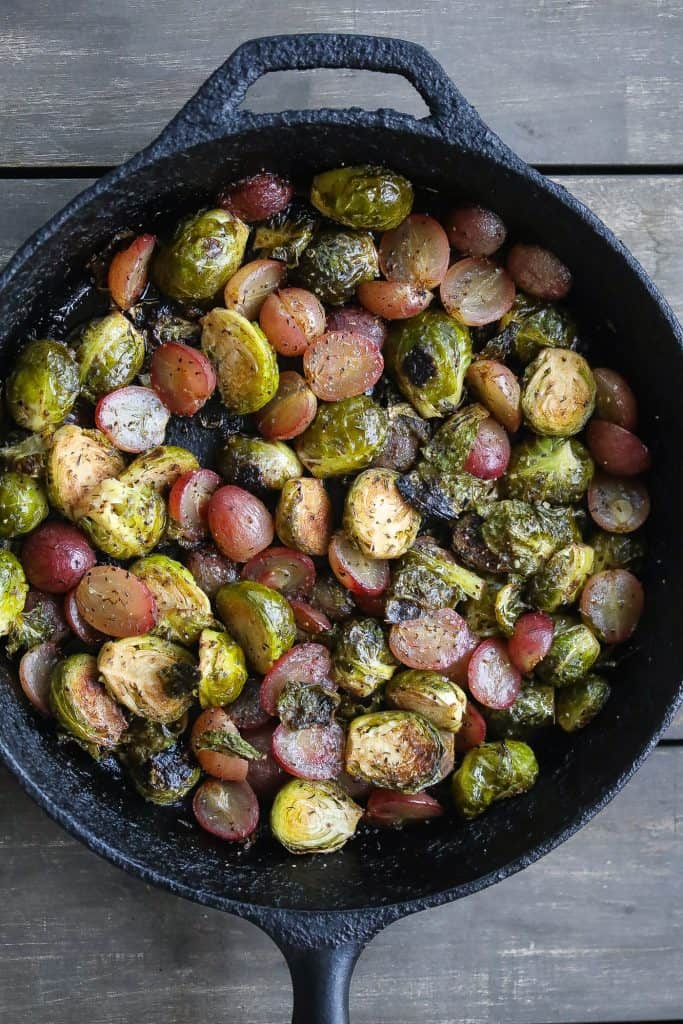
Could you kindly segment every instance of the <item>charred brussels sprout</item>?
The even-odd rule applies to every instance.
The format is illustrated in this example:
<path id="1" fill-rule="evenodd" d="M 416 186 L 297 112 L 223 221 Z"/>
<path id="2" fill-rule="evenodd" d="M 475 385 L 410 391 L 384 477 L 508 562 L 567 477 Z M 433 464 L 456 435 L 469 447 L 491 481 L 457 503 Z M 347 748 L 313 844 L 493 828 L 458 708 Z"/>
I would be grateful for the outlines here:
<path id="1" fill-rule="evenodd" d="M 561 606 L 574 603 L 593 569 L 594 557 L 593 549 L 586 544 L 572 544 L 555 552 L 531 581 L 529 588 L 529 598 L 537 608 L 547 612 L 553 612 Z"/>
<path id="2" fill-rule="evenodd" d="M 496 594 L 494 608 L 495 617 L 502 633 L 508 637 L 512 635 L 516 621 L 520 617 L 527 607 L 523 597 L 524 587 L 524 580 L 519 577 L 511 577 Z"/>
<path id="3" fill-rule="evenodd" d="M 522 408 L 526 422 L 539 435 L 564 437 L 579 433 L 595 410 L 596 386 L 590 366 L 582 356 L 572 351 L 557 349 L 544 349 L 525 370 L 522 387 Z"/>
<path id="4" fill-rule="evenodd" d="M 11 552 L 0 549 L 0 635 L 7 635 L 24 608 L 29 588 L 26 579 L 21 563 Z"/>
<path id="5" fill-rule="evenodd" d="M 91 321 L 84 330 L 76 352 L 82 393 L 92 402 L 115 389 L 131 383 L 142 368 L 145 355 L 145 341 L 143 336 L 122 313 L 117 311 L 101 319 Z"/>
<path id="6" fill-rule="evenodd" d="M 574 438 L 536 437 L 528 439 L 513 447 L 510 462 L 505 479 L 508 497 L 533 502 L 547 502 L 560 505 L 573 503 L 581 500 L 587 490 L 594 472 L 594 463 L 585 447 Z"/>
<path id="7" fill-rule="evenodd" d="M 527 792 L 534 784 L 538 775 L 538 764 L 534 753 L 526 743 L 513 740 L 491 743 L 484 743 L 466 753 L 462 763 L 452 780 L 452 795 L 457 809 L 464 818 L 471 819 L 483 813 L 493 802 Z"/>
<path id="8" fill-rule="evenodd" d="M 490 576 L 484 579 L 484 590 L 479 598 L 470 598 L 464 603 L 463 614 L 471 631 L 480 639 L 498 635 L 502 632 L 496 611 L 496 605 L 498 596 L 505 587 L 503 579 Z"/>
<path id="9" fill-rule="evenodd" d="M 401 402 L 388 406 L 389 427 L 387 439 L 380 453 L 373 461 L 373 467 L 391 469 L 401 473 L 407 473 L 415 463 L 421 446 L 429 440 L 430 434 L 429 426 L 408 403 Z"/>
<path id="10" fill-rule="evenodd" d="M 123 737 L 117 754 L 124 761 L 135 761 L 140 764 L 155 754 L 174 746 L 187 727 L 188 722 L 186 714 L 175 722 L 162 723 L 134 717 Z"/>
<path id="11" fill-rule="evenodd" d="M 379 787 L 411 793 L 418 792 L 434 784 L 439 777 L 444 748 L 438 729 L 424 717 L 411 711 L 391 710 L 362 715 L 351 722 L 348 730 L 346 750 L 346 771 L 351 776 Z"/>
<path id="12" fill-rule="evenodd" d="M 399 474 L 389 469 L 368 469 L 356 477 L 346 494 L 343 522 L 346 533 L 369 558 L 384 559 L 398 558 L 410 548 L 415 540 L 421 524 L 421 515 L 402 497 L 395 484 Z"/>
<path id="13" fill-rule="evenodd" d="M 488 710 L 486 714 L 489 735 L 494 739 L 528 739 L 537 729 L 553 725 L 555 718 L 555 691 L 553 687 L 539 684 L 528 684 L 523 687 L 518 697 L 510 707 L 503 710 Z"/>
<path id="14" fill-rule="evenodd" d="M 489 417 L 489 413 L 482 405 L 475 403 L 462 408 L 438 428 L 429 443 L 423 448 L 422 457 L 440 472 L 450 474 L 460 473 L 476 439 L 481 423 Z"/>
<path id="15" fill-rule="evenodd" d="M 28 343 L 19 354 L 7 380 L 6 391 L 7 408 L 15 421 L 22 427 L 35 432 L 40 432 L 61 422 L 71 410 L 79 393 L 79 377 L 77 364 L 65 346 L 53 340 L 36 340 Z"/>
<path id="16" fill-rule="evenodd" d="M 290 269 L 296 267 L 302 254 L 312 239 L 317 223 L 317 219 L 308 208 L 294 204 L 274 215 L 267 222 L 255 226 L 252 242 L 253 249 L 262 258 L 270 258 L 285 262 Z"/>
<path id="17" fill-rule="evenodd" d="M 96 547 L 113 558 L 126 559 L 145 555 L 154 548 L 162 536 L 166 521 L 165 501 L 156 492 L 146 487 L 136 487 L 114 479 L 106 479 L 89 490 L 80 506 L 78 523 Z"/>
<path id="18" fill-rule="evenodd" d="M 216 368 L 219 392 L 224 403 L 231 413 L 246 414 L 259 410 L 273 398 L 278 388 L 279 374 L 276 353 L 257 324 L 252 323 L 235 310 L 215 308 L 203 318 L 201 348 Z"/>
<path id="19" fill-rule="evenodd" d="M 226 210 L 214 209 L 195 214 L 181 222 L 170 240 L 165 244 L 160 245 L 152 265 L 152 274 L 160 290 L 171 298 L 179 300 L 209 300 L 218 294 L 242 263 L 249 231 L 245 224 Z"/>
<path id="20" fill-rule="evenodd" d="M 387 412 L 367 396 L 355 396 L 335 403 L 321 404 L 313 422 L 297 441 L 297 455 L 313 476 L 321 478 L 343 475 L 356 472 L 367 467 L 384 444 L 387 435 L 388 419 Z"/>
<path id="21" fill-rule="evenodd" d="M 634 534 L 619 534 L 611 533 L 601 530 L 595 530 L 588 539 L 594 551 L 593 573 L 597 573 L 607 570 L 621 568 L 629 568 L 638 571 L 645 554 L 645 548 L 641 540 Z"/>
<path id="22" fill-rule="evenodd" d="M 203 629 L 199 639 L 199 699 L 202 707 L 215 707 L 231 704 L 241 693 L 247 679 L 247 673 L 244 654 L 241 648 L 228 634 L 211 629 Z"/>
<path id="23" fill-rule="evenodd" d="M 118 745 L 127 725 L 124 715 L 116 702 L 107 692 L 98 678 L 97 663 L 95 658 L 87 654 L 75 654 L 61 661 L 54 669 L 51 678 L 50 699 L 52 708 L 59 723 L 67 732 L 87 747 L 95 756 L 101 749 L 113 749 Z"/>
<path id="24" fill-rule="evenodd" d="M 82 513 L 82 507 L 91 489 L 105 480 L 116 477 L 125 469 L 125 461 L 121 453 L 97 430 L 88 430 L 69 424 L 58 429 L 53 437 L 46 464 L 46 483 L 49 500 L 53 507 L 65 517 L 75 522 Z"/>
<path id="25" fill-rule="evenodd" d="M 296 273 L 297 283 L 310 290 L 325 304 L 340 305 L 352 298 L 358 286 L 377 277 L 379 273 L 377 251 L 371 234 L 357 231 L 333 229 L 323 229 L 313 239 L 302 253 Z"/>
<path id="26" fill-rule="evenodd" d="M 227 439 L 224 446 L 217 459 L 217 470 L 227 481 L 257 493 L 262 493 L 268 490 L 281 490 L 287 481 L 302 476 L 303 467 L 292 449 L 285 443 L 278 441 L 271 441 L 239 435 L 233 435 Z"/>
<path id="27" fill-rule="evenodd" d="M 181 646 L 149 634 L 106 642 L 99 652 L 97 666 L 106 689 L 118 702 L 136 715 L 160 723 L 172 723 L 181 718 L 191 705 L 193 698 L 192 685 L 198 675 L 192 655 Z"/>
<path id="28" fill-rule="evenodd" d="M 349 618 L 355 610 L 355 605 L 349 591 L 338 582 L 332 574 L 317 576 L 310 599 L 312 605 L 321 611 L 334 623 Z"/>
<path id="29" fill-rule="evenodd" d="M 434 610 L 455 605 L 464 595 L 481 596 L 485 583 L 476 575 L 458 564 L 451 555 L 427 535 L 417 539 L 414 545 L 402 558 L 392 576 L 386 607 L 386 617 L 388 621 L 397 622 L 417 617 L 422 610 Z"/>
<path id="30" fill-rule="evenodd" d="M 503 500 L 496 504 L 493 511 L 482 527 L 482 537 L 489 548 L 500 560 L 506 570 L 527 577 L 538 571 L 555 549 L 556 545 L 555 539 L 539 516 L 537 510 L 529 504 L 515 500 Z"/>
<path id="31" fill-rule="evenodd" d="M 199 463 L 195 455 L 183 447 L 171 445 L 162 445 L 147 451 L 135 458 L 119 476 L 120 480 L 126 484 L 138 487 L 148 487 L 160 494 L 166 493 L 178 477 L 187 472 L 199 468 Z"/>
<path id="32" fill-rule="evenodd" d="M 324 682 L 319 684 L 303 683 L 288 679 L 277 700 L 277 713 L 283 723 L 290 729 L 302 729 L 317 725 L 328 725 L 341 700 L 339 693 L 330 687 L 329 683 Z"/>
<path id="33" fill-rule="evenodd" d="M 393 322 L 384 350 L 386 364 L 402 394 L 410 401 L 420 415 L 426 418 L 445 416 L 455 411 L 461 401 L 465 374 L 472 358 L 471 340 L 468 329 L 444 312 L 429 310 L 407 320 Z"/>
<path id="34" fill-rule="evenodd" d="M 294 779 L 284 785 L 276 795 L 271 811 L 270 823 L 274 836 L 292 854 L 320 853 L 331 853 L 339 850 L 354 833 L 363 811 L 339 785 L 330 781 L 318 782 Z"/>
<path id="35" fill-rule="evenodd" d="M 198 766 L 192 764 L 187 754 L 177 747 L 172 747 L 151 755 L 148 759 L 141 761 L 126 759 L 126 765 L 130 779 L 138 793 L 147 801 L 164 806 L 176 803 L 189 793 L 201 778 L 201 771 Z"/>
<path id="36" fill-rule="evenodd" d="M 454 734 L 459 731 L 467 703 L 467 699 L 461 688 L 447 677 L 437 672 L 430 671 L 408 670 L 395 675 L 387 685 L 385 692 L 387 702 L 393 707 L 418 713 L 440 729 Z"/>
<path id="37" fill-rule="evenodd" d="M 130 571 L 144 582 L 154 597 L 159 615 L 153 632 L 170 640 L 186 644 L 196 643 L 202 630 L 214 622 L 209 599 L 196 582 L 190 571 L 180 563 L 165 555 L 153 554 L 138 560 L 131 565 Z"/>
<path id="38" fill-rule="evenodd" d="M 467 472 L 457 473 L 444 473 L 423 459 L 415 469 L 398 480 L 397 485 L 402 495 L 412 504 L 426 515 L 443 520 L 453 520 L 468 511 L 474 511 L 483 516 L 489 515 L 498 498 L 497 480 L 481 480 Z"/>
<path id="39" fill-rule="evenodd" d="M 243 650 L 249 665 L 257 672 L 264 674 L 272 667 L 273 663 L 293 645 L 296 637 L 296 628 L 291 607 L 286 599 L 279 593 L 259 583 L 244 580 L 221 587 L 216 596 L 216 606 L 218 614 L 230 633 Z"/>
<path id="40" fill-rule="evenodd" d="M 359 698 L 367 697 L 393 676 L 398 665 L 390 651 L 381 626 L 376 620 L 369 618 L 349 620 L 340 626 L 337 641 L 334 649 L 332 665 L 332 679 L 345 691 Z"/>
<path id="41" fill-rule="evenodd" d="M 41 484 L 31 476 L 13 472 L 0 473 L 0 538 L 10 538 L 19 536 L 30 532 L 48 515 L 49 509 L 45 492 Z"/>
<path id="42" fill-rule="evenodd" d="M 548 347 L 568 349 L 574 344 L 576 337 L 576 325 L 567 312 L 559 307 L 532 299 L 523 293 L 518 291 L 513 308 L 501 319 L 501 327 L 505 328 L 512 327 L 513 331 L 515 353 L 521 362 L 528 363 L 537 355 L 540 349 Z"/>
<path id="43" fill-rule="evenodd" d="M 314 176 L 311 192 L 311 203 L 324 215 L 348 227 L 377 231 L 385 231 L 397 227 L 411 212 L 413 201 L 413 189 L 411 183 L 403 177 L 382 167 L 366 165 L 336 168 Z"/>
<path id="44" fill-rule="evenodd" d="M 556 700 L 557 710 L 557 722 L 565 732 L 574 732 L 587 726 L 606 704 L 610 694 L 610 685 L 598 675 L 590 674 L 581 682 L 574 685 L 565 687 L 558 691 Z"/>
<path id="45" fill-rule="evenodd" d="M 549 653 L 538 666 L 536 671 L 539 678 L 551 685 L 559 688 L 572 685 L 581 681 L 586 677 L 600 653 L 600 644 L 589 628 L 582 624 L 577 624 L 569 620 L 560 619 L 556 624 L 555 632 Z"/>

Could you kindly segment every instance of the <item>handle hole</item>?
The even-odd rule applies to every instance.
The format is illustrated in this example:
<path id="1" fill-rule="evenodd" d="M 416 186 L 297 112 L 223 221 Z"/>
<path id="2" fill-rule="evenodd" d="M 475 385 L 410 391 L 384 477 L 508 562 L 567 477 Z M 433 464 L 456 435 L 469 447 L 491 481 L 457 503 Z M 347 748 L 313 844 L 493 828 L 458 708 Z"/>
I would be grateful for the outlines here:
<path id="1" fill-rule="evenodd" d="M 419 118 L 428 117 L 429 111 L 423 100 L 406 79 L 399 75 L 366 71 L 327 69 L 316 69 L 304 71 L 281 71 L 267 73 L 252 86 L 240 108 L 257 113 L 271 113 L 291 109 L 337 108 L 360 107 L 369 111 L 389 107 Z"/>

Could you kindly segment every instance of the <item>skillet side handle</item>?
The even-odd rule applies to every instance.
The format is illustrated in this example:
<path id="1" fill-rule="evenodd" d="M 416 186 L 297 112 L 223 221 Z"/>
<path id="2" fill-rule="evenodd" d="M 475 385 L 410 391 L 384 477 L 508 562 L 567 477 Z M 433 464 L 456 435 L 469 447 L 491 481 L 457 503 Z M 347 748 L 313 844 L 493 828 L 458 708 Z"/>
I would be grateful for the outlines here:
<path id="1" fill-rule="evenodd" d="M 280 945 L 291 972 L 293 995 L 293 1007 L 292 1024 L 349 1024 L 349 996 L 352 973 L 363 948 L 363 943 L 348 942 L 338 946 L 313 949 L 304 949 Z"/>

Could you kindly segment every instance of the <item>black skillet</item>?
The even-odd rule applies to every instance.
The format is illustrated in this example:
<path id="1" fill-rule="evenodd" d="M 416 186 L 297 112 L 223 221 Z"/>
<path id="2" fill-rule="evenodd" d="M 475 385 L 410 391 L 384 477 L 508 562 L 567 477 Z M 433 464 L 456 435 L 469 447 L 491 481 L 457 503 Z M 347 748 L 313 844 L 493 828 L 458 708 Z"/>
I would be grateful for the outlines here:
<path id="1" fill-rule="evenodd" d="M 249 919 L 273 936 L 288 960 L 294 984 L 294 1021 L 298 1024 L 341 1024 L 348 1019 L 348 992 L 352 969 L 363 947 L 383 926 L 407 914 L 466 896 L 521 869 L 569 837 L 609 801 L 646 758 L 669 721 L 681 696 L 679 660 L 680 613 L 683 602 L 683 499 L 679 449 L 683 415 L 683 338 L 671 311 L 638 264 L 606 227 L 571 195 L 527 166 L 489 131 L 431 56 L 417 45 L 396 39 L 338 35 L 301 35 L 259 39 L 241 46 L 199 91 L 150 147 L 82 193 L 23 246 L 0 278 L 0 340 L 5 369 L 20 338 L 53 307 L 60 304 L 88 258 L 120 228 L 148 225 L 160 214 L 198 207 L 228 181 L 267 166 L 303 180 L 319 168 L 350 162 L 386 162 L 424 188 L 477 198 L 499 211 L 516 237 L 548 244 L 573 270 L 579 314 L 592 327 L 600 355 L 629 376 L 640 397 L 643 435 L 654 449 L 650 530 L 651 569 L 646 579 L 647 604 L 636 653 L 615 672 L 615 694 L 598 721 L 573 739 L 553 731 L 553 742 L 539 749 L 542 775 L 530 795 L 497 805 L 481 819 L 467 825 L 452 820 L 402 833 L 363 834 L 332 857 L 293 858 L 265 836 L 248 851 L 218 842 L 191 825 L 187 813 L 145 804 L 119 780 L 72 747 L 58 744 L 52 726 L 38 720 L 18 693 L 13 673 L 0 665 L 0 754 L 27 791 L 54 818 L 95 851 L 134 874 L 178 894 Z M 419 90 L 431 113 L 422 121 L 393 111 L 319 110 L 257 115 L 238 109 L 250 84 L 269 71 L 320 67 L 365 69 L 402 74 Z M 187 443 L 202 447 L 201 437 L 187 434 Z"/>

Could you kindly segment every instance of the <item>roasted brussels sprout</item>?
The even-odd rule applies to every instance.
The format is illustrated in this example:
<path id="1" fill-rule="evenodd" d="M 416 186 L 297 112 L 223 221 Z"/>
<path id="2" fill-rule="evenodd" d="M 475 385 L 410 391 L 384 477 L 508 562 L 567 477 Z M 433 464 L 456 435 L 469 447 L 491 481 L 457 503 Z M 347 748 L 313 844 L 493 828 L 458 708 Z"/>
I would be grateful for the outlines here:
<path id="1" fill-rule="evenodd" d="M 590 673 L 585 679 L 573 685 L 564 687 L 557 692 L 556 700 L 557 714 L 557 722 L 565 732 L 574 732 L 587 726 L 606 704 L 611 692 L 609 684 L 600 676 Z"/>
<path id="2" fill-rule="evenodd" d="M 341 167 L 324 172 L 314 177 L 311 192 L 311 202 L 323 215 L 348 227 L 377 231 L 385 231 L 397 227 L 411 212 L 413 201 L 413 187 L 407 179 L 382 167 L 365 165 Z"/>
<path id="3" fill-rule="evenodd" d="M 175 722 L 165 723 L 157 722 L 141 718 L 133 718 L 120 743 L 117 755 L 123 762 L 133 761 L 141 763 L 148 759 L 153 755 L 174 746 L 182 734 L 186 731 L 188 723 L 188 716 L 184 715 Z"/>
<path id="4" fill-rule="evenodd" d="M 553 612 L 563 605 L 568 605 L 575 602 L 586 581 L 593 571 L 594 557 L 593 549 L 585 544 L 571 544 L 554 553 L 540 570 L 532 579 L 529 586 L 529 597 L 534 606 L 546 612 Z"/>
<path id="5" fill-rule="evenodd" d="M 292 449 L 285 443 L 278 441 L 268 441 L 236 434 L 228 438 L 217 460 L 217 469 L 227 482 L 243 487 L 253 492 L 262 494 L 268 490 L 281 490 L 287 481 L 302 476 L 303 467 Z"/>
<path id="6" fill-rule="evenodd" d="M 429 424 L 421 418 L 409 403 L 398 402 L 388 406 L 389 427 L 386 441 L 381 451 L 372 463 L 374 467 L 391 469 L 401 473 L 407 473 L 413 466 L 418 456 L 420 446 L 426 443 L 430 436 Z"/>
<path id="7" fill-rule="evenodd" d="M 340 305 L 352 298 L 359 284 L 376 278 L 379 273 L 377 251 L 371 234 L 365 232 L 335 229 L 322 229 L 312 240 L 301 255 L 296 273 L 296 282 L 311 291 L 325 304 Z"/>
<path id="8" fill-rule="evenodd" d="M 329 725 L 333 715 L 341 700 L 339 693 L 324 682 L 317 684 L 298 682 L 290 679 L 285 684 L 277 700 L 277 713 L 282 722 L 290 729 L 302 729 L 317 725 Z"/>
<path id="9" fill-rule="evenodd" d="M 199 665 L 200 677 L 198 690 L 201 707 L 216 707 L 231 704 L 241 693 L 247 679 L 247 673 L 244 654 L 241 648 L 227 633 L 205 628 L 199 638 Z"/>
<path id="10" fill-rule="evenodd" d="M 28 343 L 18 356 L 7 380 L 6 389 L 7 408 L 13 418 L 20 426 L 35 432 L 40 432 L 61 422 L 71 410 L 79 393 L 79 377 L 77 364 L 65 346 L 54 340 L 35 340 Z"/>
<path id="11" fill-rule="evenodd" d="M 500 559 L 491 551 L 483 540 L 482 531 L 483 519 L 474 512 L 467 512 L 459 517 L 454 525 L 451 544 L 453 550 L 458 558 L 469 567 L 480 572 L 497 574 L 505 571 Z"/>
<path id="12" fill-rule="evenodd" d="M 537 355 L 540 349 L 548 347 L 567 349 L 574 344 L 576 337 L 576 325 L 567 312 L 559 307 L 549 304 L 545 304 L 518 291 L 513 308 L 501 319 L 500 326 L 504 329 L 513 328 L 513 342 L 516 355 L 521 362 L 528 363 Z"/>
<path id="13" fill-rule="evenodd" d="M 463 471 L 464 464 L 472 448 L 482 422 L 489 418 L 489 413 L 482 405 L 475 403 L 465 406 L 438 427 L 430 441 L 422 449 L 422 457 L 439 471 L 448 474 L 456 474 Z"/>
<path id="14" fill-rule="evenodd" d="M 525 370 L 522 387 L 522 409 L 526 422 L 539 435 L 566 437 L 577 433 L 583 428 L 594 411 L 596 394 L 596 385 L 589 364 L 581 355 L 573 351 L 549 348 L 542 351 Z"/>
<path id="15" fill-rule="evenodd" d="M 419 510 L 431 517 L 446 520 L 454 520 L 467 511 L 474 511 L 483 516 L 488 515 L 496 503 L 498 496 L 497 481 L 480 479 L 467 472 L 449 474 L 441 471 L 423 459 L 413 471 L 399 478 L 397 486 L 402 495 Z"/>
<path id="16" fill-rule="evenodd" d="M 187 472 L 199 468 L 199 463 L 195 455 L 183 447 L 171 445 L 163 445 L 151 449 L 136 457 L 118 477 L 123 483 L 138 487 L 148 487 L 160 494 L 166 493 L 178 477 Z"/>
<path id="17" fill-rule="evenodd" d="M 316 782 L 293 778 L 281 788 L 276 796 L 271 810 L 270 823 L 274 835 L 289 852 L 295 854 L 315 853 L 322 854 L 338 851 L 354 833 L 363 811 L 337 783 L 329 781 Z"/>
<path id="18" fill-rule="evenodd" d="M 190 571 L 180 563 L 165 555 L 153 554 L 138 560 L 130 566 L 130 571 L 144 582 L 154 597 L 159 617 L 153 632 L 170 640 L 186 644 L 194 644 L 203 630 L 214 622 L 209 599 L 196 582 Z"/>
<path id="19" fill-rule="evenodd" d="M 388 414 L 369 397 L 361 395 L 345 399 L 338 402 L 320 405 L 314 421 L 297 441 L 297 455 L 313 476 L 322 478 L 353 473 L 368 467 L 385 442 L 388 428 Z"/>
<path id="20" fill-rule="evenodd" d="M 31 476 L 15 472 L 0 473 L 0 538 L 10 538 L 19 536 L 30 532 L 48 515 L 49 509 L 45 492 L 42 485 Z"/>
<path id="21" fill-rule="evenodd" d="M 573 503 L 581 500 L 587 490 L 594 472 L 594 464 L 585 446 L 574 438 L 534 437 L 523 441 L 513 447 L 505 481 L 508 497 L 529 502 L 547 502 L 560 505 Z"/>
<path id="22" fill-rule="evenodd" d="M 350 620 L 340 625 L 332 660 L 332 679 L 344 690 L 359 698 L 366 698 L 393 676 L 398 664 L 390 651 L 381 626 L 376 620 L 368 618 Z"/>
<path id="23" fill-rule="evenodd" d="M 91 489 L 105 480 L 118 476 L 125 469 L 125 460 L 121 454 L 99 430 L 87 430 L 75 425 L 69 424 L 58 429 L 53 436 L 46 464 L 46 483 L 49 500 L 53 507 L 65 517 L 75 522 L 81 514 L 82 505 Z"/>
<path id="24" fill-rule="evenodd" d="M 467 752 L 459 769 L 455 772 L 452 782 L 452 793 L 455 805 L 461 815 L 467 819 L 475 818 L 482 813 L 495 801 L 527 792 L 534 784 L 538 775 L 538 764 L 534 753 L 526 743 L 514 740 L 508 740 L 492 743 L 485 743 Z"/>
<path id="25" fill-rule="evenodd" d="M 275 661 L 293 645 L 296 637 L 296 628 L 291 606 L 281 594 L 264 585 L 246 580 L 221 587 L 216 596 L 216 608 L 221 619 L 244 652 L 247 662 L 254 671 L 264 674 L 270 669 Z"/>
<path id="26" fill-rule="evenodd" d="M 162 536 L 166 521 L 165 505 L 161 496 L 148 487 L 138 487 L 113 479 L 105 479 L 88 491 L 79 507 L 78 523 L 96 547 L 113 558 L 126 559 L 145 555 L 154 548 Z"/>
<path id="27" fill-rule="evenodd" d="M 590 536 L 588 540 L 594 551 L 593 573 L 598 573 L 609 569 L 628 568 L 638 571 L 645 554 L 645 548 L 641 540 L 634 534 L 621 534 L 611 533 L 601 530 L 595 530 Z"/>
<path id="28" fill-rule="evenodd" d="M 600 644 L 589 628 L 583 624 L 578 624 L 569 619 L 562 618 L 556 624 L 555 631 L 550 651 L 537 667 L 536 671 L 539 678 L 551 685 L 559 688 L 572 685 L 581 681 L 586 677 L 600 653 Z"/>
<path id="29" fill-rule="evenodd" d="M 343 522 L 346 532 L 367 557 L 379 559 L 389 559 L 398 558 L 410 548 L 415 540 L 421 524 L 421 516 L 402 496 L 395 485 L 399 474 L 389 469 L 367 469 L 355 478 L 346 494 Z"/>
<path id="30" fill-rule="evenodd" d="M 467 703 L 467 699 L 461 688 L 454 682 L 445 676 L 433 671 L 407 670 L 395 675 L 388 683 L 385 690 L 386 699 L 389 705 L 403 710 L 417 712 L 440 729 L 454 734 L 459 731 Z"/>
<path id="31" fill-rule="evenodd" d="M 290 269 L 296 267 L 302 254 L 311 240 L 318 220 L 308 208 L 294 203 L 265 222 L 255 227 L 252 242 L 253 249 L 261 257 L 284 261 Z"/>
<path id="32" fill-rule="evenodd" d="M 279 374 L 276 353 L 257 324 L 252 323 L 235 310 L 214 308 L 202 320 L 202 350 L 216 367 L 219 392 L 224 403 L 232 413 L 243 414 L 254 412 L 266 405 L 274 396 L 278 388 Z"/>
<path id="33" fill-rule="evenodd" d="M 532 683 L 523 687 L 518 697 L 510 707 L 503 710 L 486 710 L 486 718 L 488 727 L 487 734 L 494 739 L 513 739 L 526 740 L 539 728 L 550 726 L 555 722 L 555 689 L 551 686 Z"/>
<path id="34" fill-rule="evenodd" d="M 349 618 L 355 610 L 355 604 L 348 590 L 339 583 L 332 574 L 317 576 L 310 599 L 311 604 L 326 615 L 334 623 Z"/>
<path id="35" fill-rule="evenodd" d="M 24 608 L 29 587 L 21 564 L 14 554 L 6 550 L 0 549 L 0 635 L 7 635 Z"/>
<path id="36" fill-rule="evenodd" d="M 496 613 L 496 603 L 499 595 L 505 584 L 504 579 L 493 576 L 484 577 L 484 589 L 479 598 L 470 598 L 465 602 L 462 611 L 470 629 L 478 638 L 482 639 L 498 635 L 502 632 Z"/>
<path id="37" fill-rule="evenodd" d="M 380 787 L 405 792 L 418 792 L 434 784 L 439 777 L 444 748 L 439 731 L 433 724 L 421 715 L 411 711 L 391 710 L 362 715 L 350 723 L 347 737 L 345 769 L 350 776 Z"/>
<path id="38" fill-rule="evenodd" d="M 327 553 L 332 530 L 332 506 L 322 481 L 305 477 L 286 481 L 282 489 L 275 513 L 275 527 L 279 538 L 286 545 L 306 554 L 322 556 Z"/>
<path id="39" fill-rule="evenodd" d="M 424 536 L 418 538 L 413 546 L 402 558 L 393 573 L 386 604 L 386 617 L 389 622 L 397 622 L 417 617 L 422 610 L 434 610 L 456 605 L 465 595 L 481 596 L 484 588 L 483 580 L 457 563 L 450 553 L 440 547 L 432 537 Z"/>
<path id="40" fill-rule="evenodd" d="M 50 696 L 51 706 L 60 725 L 70 734 L 82 743 L 96 755 L 101 749 L 113 749 L 118 745 L 127 726 L 126 720 L 116 701 L 108 694 L 98 678 L 97 661 L 93 656 L 86 654 L 74 654 L 58 663 L 51 676 Z"/>
<path id="41" fill-rule="evenodd" d="M 171 805 L 182 799 L 201 779 L 201 769 L 191 762 L 186 752 L 175 746 L 153 754 L 145 760 L 139 761 L 128 758 L 125 763 L 131 780 L 136 790 L 145 800 L 160 805 Z"/>
<path id="42" fill-rule="evenodd" d="M 465 374 L 472 358 L 471 338 L 468 329 L 444 312 L 428 310 L 409 319 L 393 322 L 384 350 L 386 364 L 402 394 L 410 401 L 420 415 L 426 418 L 445 416 L 455 411 L 461 401 Z"/>
<path id="43" fill-rule="evenodd" d="M 146 635 L 105 642 L 100 650 L 97 662 L 99 673 L 107 690 L 117 701 L 136 715 L 161 723 L 173 723 L 185 714 L 193 700 L 191 685 L 198 675 L 193 657 L 185 648 L 153 635 Z M 179 685 L 181 674 L 188 685 Z"/>
<path id="44" fill-rule="evenodd" d="M 505 584 L 496 592 L 494 608 L 495 617 L 501 632 L 508 637 L 512 635 L 516 621 L 520 617 L 527 607 L 523 597 L 524 587 L 524 581 L 521 577 L 511 576 Z"/>
<path id="45" fill-rule="evenodd" d="M 209 300 L 218 294 L 242 263 L 249 231 L 245 224 L 226 210 L 214 209 L 195 214 L 181 222 L 168 242 L 159 246 L 152 265 L 152 275 L 160 290 L 171 298 L 179 300 Z"/>
<path id="46" fill-rule="evenodd" d="M 82 394 L 93 403 L 102 396 L 117 388 L 130 384 L 142 368 L 145 355 L 145 341 L 143 336 L 121 312 L 115 311 L 103 318 L 91 321 L 85 329 L 76 351 Z"/>
<path id="47" fill-rule="evenodd" d="M 189 320 L 172 312 L 168 305 L 163 305 L 156 310 L 154 321 L 150 324 L 152 337 L 157 344 L 177 343 L 195 346 L 199 341 L 201 333 L 201 326 L 195 321 Z"/>
<path id="48" fill-rule="evenodd" d="M 482 526 L 482 537 L 489 548 L 499 558 L 505 570 L 527 577 L 538 571 L 555 549 L 556 541 L 539 515 L 538 510 L 529 504 L 516 500 L 503 500 L 496 504 L 491 514 Z"/>

